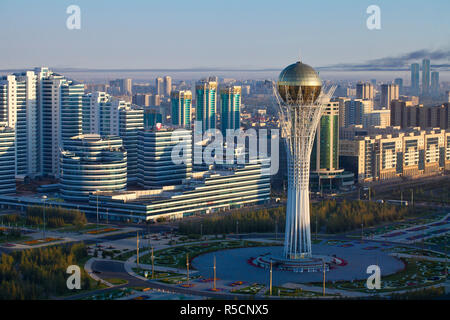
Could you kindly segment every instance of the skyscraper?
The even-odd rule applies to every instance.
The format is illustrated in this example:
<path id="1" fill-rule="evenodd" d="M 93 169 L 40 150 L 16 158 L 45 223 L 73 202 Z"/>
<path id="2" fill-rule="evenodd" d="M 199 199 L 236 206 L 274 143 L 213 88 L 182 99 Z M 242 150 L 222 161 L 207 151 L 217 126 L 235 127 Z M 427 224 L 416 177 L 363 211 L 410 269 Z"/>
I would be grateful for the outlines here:
<path id="1" fill-rule="evenodd" d="M 356 95 L 357 99 L 374 99 L 374 87 L 372 83 L 363 83 L 361 82 L 356 85 Z"/>
<path id="2" fill-rule="evenodd" d="M 226 130 L 231 129 L 235 130 L 240 128 L 240 117 L 241 95 L 241 86 L 236 86 L 230 85 L 221 89 L 220 93 L 221 97 L 221 127 L 222 135 L 226 138 Z"/>
<path id="3" fill-rule="evenodd" d="M 431 72 L 431 92 L 434 97 L 439 96 L 439 88 L 440 90 L 439 83 L 439 72 L 435 71 Z"/>
<path id="4" fill-rule="evenodd" d="M 422 92 L 425 96 L 426 95 L 430 93 L 430 60 L 428 59 L 423 59 L 422 64 Z"/>
<path id="5" fill-rule="evenodd" d="M 176 91 L 172 92 L 171 96 L 172 110 L 172 114 L 171 116 L 173 125 L 185 127 L 190 129 L 191 121 L 192 95 L 192 91 L 186 90 L 187 91 L 181 90 L 183 91 Z"/>
<path id="6" fill-rule="evenodd" d="M 319 122 L 311 156 L 311 167 L 312 171 L 321 172 L 321 171 L 330 172 L 335 171 L 339 169 L 339 156 L 338 152 L 339 144 L 339 102 L 331 102 L 327 104 Z"/>
<path id="7" fill-rule="evenodd" d="M 164 79 L 164 94 L 166 97 L 170 97 L 172 90 L 172 78 L 169 76 L 165 76 Z"/>
<path id="8" fill-rule="evenodd" d="M 202 130 L 205 131 L 209 129 L 215 129 L 216 127 L 217 93 L 217 82 L 212 81 L 203 80 L 196 84 L 196 98 L 197 102 L 196 111 L 196 121 L 202 121 Z"/>
<path id="9" fill-rule="evenodd" d="M 128 78 L 124 78 L 126 79 L 121 79 L 121 84 L 122 94 L 131 96 L 132 94 L 132 79 Z"/>
<path id="10" fill-rule="evenodd" d="M 419 82 L 420 67 L 418 63 L 413 63 L 415 64 L 411 64 L 411 94 L 414 95 L 418 96 L 419 94 L 420 87 Z"/>
<path id="11" fill-rule="evenodd" d="M 397 100 L 399 97 L 399 86 L 396 84 L 382 84 L 381 87 L 381 92 L 380 103 L 381 107 L 385 107 L 389 109 L 392 100 Z"/>
<path id="12" fill-rule="evenodd" d="M 159 77 L 158 76 L 155 80 L 155 95 L 159 95 L 160 96 L 164 94 L 164 90 L 163 85 L 164 87 L 164 82 L 163 78 Z"/>
<path id="13" fill-rule="evenodd" d="M 83 115 L 87 110 L 83 107 L 84 97 L 84 85 L 68 79 L 61 75 L 54 73 L 47 68 L 36 68 L 35 71 L 38 76 L 38 107 L 41 115 L 40 124 L 40 152 L 41 170 L 42 174 L 59 177 L 60 171 L 60 151 L 63 147 L 64 139 L 70 139 L 72 136 L 79 135 L 83 132 Z"/>

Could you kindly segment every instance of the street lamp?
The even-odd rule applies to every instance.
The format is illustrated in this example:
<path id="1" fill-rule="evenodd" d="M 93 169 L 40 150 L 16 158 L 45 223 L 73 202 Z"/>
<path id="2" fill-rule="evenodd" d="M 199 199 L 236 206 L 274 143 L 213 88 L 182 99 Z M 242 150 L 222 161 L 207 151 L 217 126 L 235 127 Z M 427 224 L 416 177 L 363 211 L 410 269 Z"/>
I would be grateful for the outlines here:
<path id="1" fill-rule="evenodd" d="M 97 201 L 96 206 L 97 224 L 96 228 L 97 232 L 96 241 L 96 245 L 98 248 L 98 239 L 99 223 L 99 191 L 101 191 L 97 189 L 96 192 Z"/>
<path id="2" fill-rule="evenodd" d="M 43 202 L 43 237 L 44 241 L 46 237 L 45 232 L 45 227 L 46 223 L 45 218 L 45 201 L 47 200 L 47 196 L 45 195 L 42 196 Z"/>

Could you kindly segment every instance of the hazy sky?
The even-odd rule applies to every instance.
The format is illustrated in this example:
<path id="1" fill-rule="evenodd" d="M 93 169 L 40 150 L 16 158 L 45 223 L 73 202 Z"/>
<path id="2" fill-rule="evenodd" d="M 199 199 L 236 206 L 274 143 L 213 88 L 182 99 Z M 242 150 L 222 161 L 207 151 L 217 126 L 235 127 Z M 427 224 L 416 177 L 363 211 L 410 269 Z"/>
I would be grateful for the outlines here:
<path id="1" fill-rule="evenodd" d="M 304 62 L 317 67 L 343 63 L 359 63 L 384 57 L 395 56 L 422 49 L 434 50 L 450 48 L 450 0 L 444 0 L 339 0 L 304 1 L 262 0 L 118 0 L 0 0 L 0 69 L 23 68 L 44 65 L 51 67 L 120 68 L 188 68 L 211 67 L 236 68 L 278 68 L 297 60 L 300 52 Z M 66 25 L 66 9 L 71 3 L 81 7 L 81 30 L 67 30 Z M 367 17 L 366 8 L 373 3 L 381 7 L 381 30 L 369 31 L 366 26 Z"/>

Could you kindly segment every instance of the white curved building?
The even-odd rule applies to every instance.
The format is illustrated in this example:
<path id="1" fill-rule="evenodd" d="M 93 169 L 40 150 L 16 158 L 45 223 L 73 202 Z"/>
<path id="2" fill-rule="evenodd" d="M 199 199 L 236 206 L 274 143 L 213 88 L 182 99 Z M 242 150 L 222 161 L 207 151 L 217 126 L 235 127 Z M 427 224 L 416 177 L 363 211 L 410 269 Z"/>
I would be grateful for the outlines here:
<path id="1" fill-rule="evenodd" d="M 127 176 L 127 153 L 124 148 L 122 143 L 122 139 L 116 136 L 102 136 L 95 134 L 87 134 L 73 137 L 65 142 L 65 149 L 61 155 L 61 195 L 63 199 L 73 201 L 88 201 L 89 194 L 99 191 L 122 191 L 126 190 Z"/>

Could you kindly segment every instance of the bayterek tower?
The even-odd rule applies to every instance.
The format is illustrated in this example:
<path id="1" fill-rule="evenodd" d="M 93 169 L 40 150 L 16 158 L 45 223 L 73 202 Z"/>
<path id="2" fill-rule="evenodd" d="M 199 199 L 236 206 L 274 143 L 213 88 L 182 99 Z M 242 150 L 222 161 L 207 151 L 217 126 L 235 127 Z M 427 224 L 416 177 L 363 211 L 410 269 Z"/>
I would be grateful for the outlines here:
<path id="1" fill-rule="evenodd" d="M 325 262 L 331 262 L 329 257 L 313 256 L 311 246 L 310 215 L 309 183 L 310 165 L 310 158 L 316 130 L 321 116 L 335 89 L 333 86 L 326 93 L 318 74 L 312 67 L 299 61 L 286 67 L 280 74 L 277 82 L 274 86 L 274 93 L 278 100 L 281 131 L 281 135 L 284 139 L 286 145 L 288 176 L 288 184 L 285 237 L 283 257 L 266 256 L 258 261 L 263 264 L 269 260 L 274 262 L 282 269 L 302 271 L 305 267 L 314 271 Z"/>

